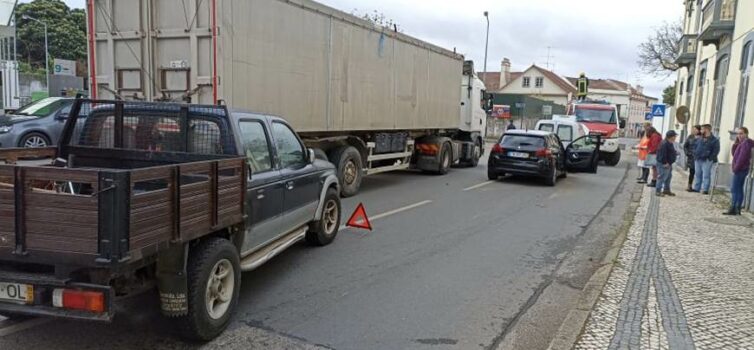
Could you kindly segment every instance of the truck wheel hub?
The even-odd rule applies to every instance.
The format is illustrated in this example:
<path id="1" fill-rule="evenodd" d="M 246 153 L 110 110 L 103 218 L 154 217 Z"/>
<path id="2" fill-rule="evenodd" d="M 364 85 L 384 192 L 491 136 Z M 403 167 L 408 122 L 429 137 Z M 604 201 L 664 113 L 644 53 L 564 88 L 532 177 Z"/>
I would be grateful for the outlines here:
<path id="1" fill-rule="evenodd" d="M 206 288 L 205 299 L 207 311 L 209 315 L 212 319 L 218 319 L 223 317 L 229 309 L 235 287 L 235 277 L 233 265 L 226 259 L 222 259 L 215 264 L 210 274 Z"/>
<path id="2" fill-rule="evenodd" d="M 344 169 L 344 182 L 348 184 L 353 184 L 355 181 L 357 177 L 357 168 L 353 161 L 348 161 L 345 166 Z"/>

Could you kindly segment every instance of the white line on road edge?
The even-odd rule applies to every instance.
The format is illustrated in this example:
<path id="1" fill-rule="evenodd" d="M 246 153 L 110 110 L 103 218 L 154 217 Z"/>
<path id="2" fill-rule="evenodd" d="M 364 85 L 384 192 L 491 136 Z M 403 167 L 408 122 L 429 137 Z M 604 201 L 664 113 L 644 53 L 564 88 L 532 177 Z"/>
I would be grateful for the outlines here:
<path id="1" fill-rule="evenodd" d="M 495 182 L 496 181 L 486 181 L 488 182 L 481 183 L 467 188 L 463 189 L 463 191 L 469 191 L 483 187 Z"/>
<path id="2" fill-rule="evenodd" d="M 54 319 L 48 318 L 34 318 L 36 319 L 31 319 L 12 324 L 6 327 L 0 328 L 0 338 L 20 332 L 31 328 L 39 326 L 52 321 Z M 7 320 L 4 322 L 12 322 L 12 320 Z"/>
<path id="3" fill-rule="evenodd" d="M 373 216 L 368 220 L 373 221 L 393 215 L 416 208 L 422 206 L 426 205 L 433 202 L 430 200 L 426 200 L 424 201 L 409 205 L 393 210 Z M 343 230 L 349 228 L 343 224 L 338 230 Z"/>

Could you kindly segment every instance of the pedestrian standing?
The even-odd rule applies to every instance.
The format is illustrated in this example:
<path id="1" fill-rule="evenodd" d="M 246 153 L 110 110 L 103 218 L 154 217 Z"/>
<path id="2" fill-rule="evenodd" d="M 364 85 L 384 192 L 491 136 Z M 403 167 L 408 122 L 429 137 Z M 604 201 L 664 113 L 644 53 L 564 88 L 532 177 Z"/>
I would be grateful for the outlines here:
<path id="1" fill-rule="evenodd" d="M 658 131 L 653 127 L 648 128 L 649 139 L 648 148 L 648 153 L 645 165 L 651 168 L 652 174 L 652 181 L 646 186 L 651 187 L 655 187 L 657 182 L 658 177 L 657 164 L 657 152 L 662 142 L 662 137 Z"/>
<path id="2" fill-rule="evenodd" d="M 677 135 L 675 131 L 671 130 L 666 133 L 665 139 L 661 144 L 657 152 L 657 163 L 656 167 L 658 172 L 658 181 L 656 185 L 656 195 L 659 196 L 676 196 L 671 190 L 671 185 L 673 169 L 673 166 L 677 159 L 677 152 L 675 148 L 675 143 Z"/>
<path id="3" fill-rule="evenodd" d="M 751 167 L 752 149 L 754 146 L 754 140 L 749 138 L 749 131 L 747 127 L 742 127 L 737 130 L 737 137 L 732 149 L 733 160 L 732 167 L 733 177 L 731 187 L 731 207 L 724 215 L 741 215 L 741 211 L 743 207 L 744 197 L 744 187 L 746 178 L 748 175 Z"/>
<path id="4" fill-rule="evenodd" d="M 646 184 L 649 176 L 650 166 L 646 165 L 646 162 L 648 154 L 648 147 L 650 139 L 649 137 L 650 135 L 647 130 L 651 127 L 651 123 L 645 123 L 641 134 L 640 140 L 636 148 L 638 152 L 638 157 L 637 165 L 640 170 L 640 174 L 637 179 L 637 183 Z"/>
<path id="5" fill-rule="evenodd" d="M 702 125 L 702 134 L 695 144 L 694 152 L 695 164 L 695 182 L 691 192 L 701 192 L 704 194 L 709 194 L 711 183 L 712 172 L 713 166 L 717 163 L 720 150 L 720 144 L 719 139 L 712 134 L 712 126 L 708 124 Z"/>
<path id="6" fill-rule="evenodd" d="M 701 125 L 695 125 L 691 130 L 691 134 L 687 138 L 684 143 L 684 151 L 686 158 L 686 168 L 689 172 L 688 184 L 687 191 L 692 193 L 693 189 L 693 184 L 695 177 L 695 165 L 694 154 L 695 144 L 698 138 L 701 133 Z"/>
<path id="7" fill-rule="evenodd" d="M 507 125 L 506 130 L 515 130 L 516 128 L 512 120 L 510 120 L 508 126 Z"/>

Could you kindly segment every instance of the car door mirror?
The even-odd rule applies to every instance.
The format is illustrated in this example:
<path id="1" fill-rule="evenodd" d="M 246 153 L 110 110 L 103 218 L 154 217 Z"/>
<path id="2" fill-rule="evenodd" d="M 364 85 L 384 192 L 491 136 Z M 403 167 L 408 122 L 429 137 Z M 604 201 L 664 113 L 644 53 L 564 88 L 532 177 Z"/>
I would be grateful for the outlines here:
<path id="1" fill-rule="evenodd" d="M 619 125 L 620 129 L 625 129 L 626 127 L 626 119 L 622 118 L 619 121 Z"/>
<path id="2" fill-rule="evenodd" d="M 316 161 L 316 154 L 314 150 L 310 148 L 307 149 L 308 155 L 308 161 L 311 165 L 312 164 Z"/>
<path id="3" fill-rule="evenodd" d="M 65 111 L 61 111 L 57 113 L 55 117 L 56 120 L 65 120 L 69 117 L 69 113 Z"/>

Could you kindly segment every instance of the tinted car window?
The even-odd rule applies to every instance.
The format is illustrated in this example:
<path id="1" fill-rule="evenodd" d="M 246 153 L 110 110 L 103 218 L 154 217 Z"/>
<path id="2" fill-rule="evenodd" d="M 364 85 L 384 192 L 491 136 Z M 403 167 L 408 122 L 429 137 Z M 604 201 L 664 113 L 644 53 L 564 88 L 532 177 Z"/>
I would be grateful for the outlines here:
<path id="1" fill-rule="evenodd" d="M 501 141 L 501 146 L 505 148 L 530 147 L 545 147 L 545 141 L 544 137 L 540 136 L 520 135 L 504 135 Z"/>
<path id="2" fill-rule="evenodd" d="M 264 128 L 260 122 L 249 122 L 243 121 L 239 123 L 244 153 L 246 155 L 248 164 L 250 165 L 253 172 L 258 173 L 270 170 L 272 169 L 272 165 L 269 147 L 267 137 Z"/>
<path id="3" fill-rule="evenodd" d="M 304 149 L 293 131 L 286 125 L 279 123 L 273 123 L 272 130 L 276 145 L 277 152 L 281 163 L 281 167 L 285 168 L 299 166 L 305 164 Z"/>
<path id="4" fill-rule="evenodd" d="M 544 131 L 550 132 L 554 132 L 554 124 L 544 123 L 539 125 L 539 130 Z"/>
<path id="5" fill-rule="evenodd" d="M 562 141 L 566 141 L 566 142 L 574 140 L 573 139 L 573 128 L 569 125 L 559 125 L 557 134 Z"/>

